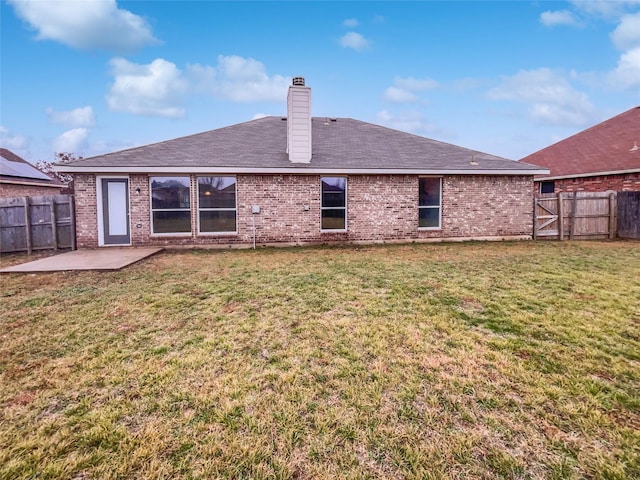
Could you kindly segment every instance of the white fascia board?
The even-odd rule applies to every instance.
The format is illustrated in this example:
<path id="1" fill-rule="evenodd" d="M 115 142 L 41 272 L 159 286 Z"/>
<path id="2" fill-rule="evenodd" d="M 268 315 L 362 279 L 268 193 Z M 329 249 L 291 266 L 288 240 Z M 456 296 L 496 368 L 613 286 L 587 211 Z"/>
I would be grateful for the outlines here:
<path id="1" fill-rule="evenodd" d="M 640 167 L 635 169 L 622 170 L 614 171 L 594 172 L 590 173 L 567 175 L 557 176 L 546 176 L 534 179 L 537 181 L 547 181 L 567 179 L 576 178 L 581 178 L 601 176 L 619 175 L 633 173 L 640 173 Z"/>
<path id="2" fill-rule="evenodd" d="M 549 169 L 522 170 L 518 169 L 415 169 L 363 169 L 301 168 L 260 168 L 238 167 L 90 167 L 63 165 L 55 167 L 57 171 L 67 173 L 129 173 L 152 174 L 212 174 L 216 173 L 233 174 L 277 174 L 314 175 L 318 174 L 327 175 L 343 175 L 347 174 L 360 175 L 519 175 L 526 176 L 549 174 Z"/>

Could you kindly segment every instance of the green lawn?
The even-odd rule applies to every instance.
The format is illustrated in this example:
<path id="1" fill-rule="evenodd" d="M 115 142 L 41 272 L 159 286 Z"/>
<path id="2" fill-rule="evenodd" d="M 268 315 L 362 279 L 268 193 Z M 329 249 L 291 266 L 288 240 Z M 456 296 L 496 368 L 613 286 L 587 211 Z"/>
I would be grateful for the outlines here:
<path id="1" fill-rule="evenodd" d="M 640 478 L 640 242 L 519 242 L 323 248 L 166 252 L 115 273 L 81 272 L 2 276 L 0 331 L 0 479 L 190 479 L 194 478 L 387 479 L 479 479 Z"/>

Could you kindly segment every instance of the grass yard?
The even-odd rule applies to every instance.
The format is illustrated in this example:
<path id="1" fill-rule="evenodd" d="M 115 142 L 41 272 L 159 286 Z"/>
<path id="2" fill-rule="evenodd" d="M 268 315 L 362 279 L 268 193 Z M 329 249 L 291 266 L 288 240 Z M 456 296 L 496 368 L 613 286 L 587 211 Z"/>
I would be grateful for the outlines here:
<path id="1" fill-rule="evenodd" d="M 640 479 L 640 242 L 521 242 L 221 251 L 165 252 L 116 273 L 81 272 L 2 276 L 0 332 L 0 479 L 367 479 L 558 479 L 563 478 Z"/>

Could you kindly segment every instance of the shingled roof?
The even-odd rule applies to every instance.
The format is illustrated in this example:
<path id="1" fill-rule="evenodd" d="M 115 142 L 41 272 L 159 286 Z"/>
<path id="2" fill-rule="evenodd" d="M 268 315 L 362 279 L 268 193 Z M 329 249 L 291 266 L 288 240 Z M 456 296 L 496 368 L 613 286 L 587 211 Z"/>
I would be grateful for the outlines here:
<path id="1" fill-rule="evenodd" d="M 550 169 L 550 174 L 540 177 L 540 179 L 555 179 L 592 176 L 596 175 L 640 172 L 640 105 L 532 154 L 525 157 L 520 161 Z"/>
<path id="2" fill-rule="evenodd" d="M 545 169 L 452 145 L 423 137 L 348 118 L 312 117 L 312 158 L 310 164 L 290 163 L 286 152 L 287 138 L 287 119 L 272 116 L 171 140 L 80 160 L 58 166 L 59 171 L 74 173 L 86 172 L 105 173 L 123 172 L 154 173 L 207 173 L 211 172 L 250 173 L 372 173 L 497 174 L 528 175 L 546 173 Z"/>

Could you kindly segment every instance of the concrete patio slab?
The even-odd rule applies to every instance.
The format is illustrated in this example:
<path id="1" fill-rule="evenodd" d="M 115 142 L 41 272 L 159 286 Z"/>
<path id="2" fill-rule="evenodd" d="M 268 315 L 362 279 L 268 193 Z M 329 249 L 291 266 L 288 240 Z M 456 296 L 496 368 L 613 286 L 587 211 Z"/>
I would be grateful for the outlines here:
<path id="1" fill-rule="evenodd" d="M 143 248 L 123 247 L 112 247 L 92 250 L 86 249 L 77 250 L 1 269 L 0 273 L 23 273 L 46 272 L 78 270 L 117 270 L 148 257 L 162 250 L 162 247 L 147 247 Z"/>

